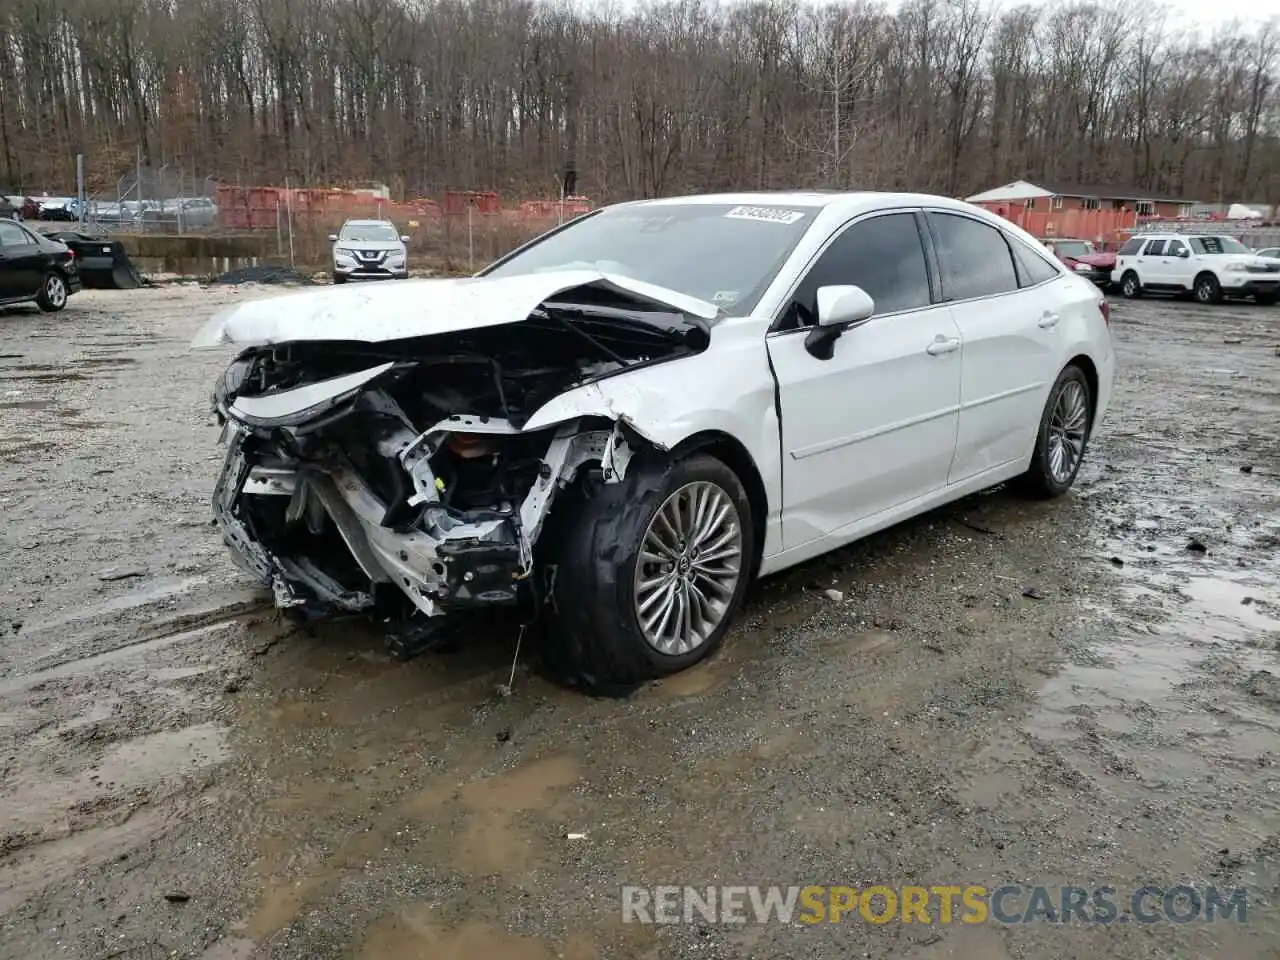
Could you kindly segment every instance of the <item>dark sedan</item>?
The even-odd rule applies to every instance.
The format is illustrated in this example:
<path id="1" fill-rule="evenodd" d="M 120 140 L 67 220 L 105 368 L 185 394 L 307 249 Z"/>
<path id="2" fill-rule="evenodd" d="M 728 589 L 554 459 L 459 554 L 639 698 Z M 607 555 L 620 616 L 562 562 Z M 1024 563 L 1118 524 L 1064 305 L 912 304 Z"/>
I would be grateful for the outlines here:
<path id="1" fill-rule="evenodd" d="M 0 220 L 0 307 L 32 302 L 48 313 L 63 310 L 70 295 L 80 290 L 81 285 L 74 254 L 65 244 L 42 236 L 13 221 Z"/>

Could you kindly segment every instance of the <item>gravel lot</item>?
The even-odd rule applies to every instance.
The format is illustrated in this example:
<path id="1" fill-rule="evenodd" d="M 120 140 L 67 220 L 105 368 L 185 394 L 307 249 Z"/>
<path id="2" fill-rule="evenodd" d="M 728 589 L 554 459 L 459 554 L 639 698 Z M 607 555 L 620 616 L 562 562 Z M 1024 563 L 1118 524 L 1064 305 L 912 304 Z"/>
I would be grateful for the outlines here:
<path id="1" fill-rule="evenodd" d="M 284 624 L 223 554 L 206 503 L 220 458 L 206 398 L 227 353 L 190 353 L 187 341 L 216 304 L 279 291 L 175 286 L 129 292 L 84 291 L 57 317 L 19 308 L 0 315 L 0 951 L 2 958 L 615 958 L 1232 958 L 1275 958 L 1280 929 L 1280 561 L 1280 308 L 1153 301 L 1114 303 L 1121 367 L 1115 400 L 1071 496 L 1041 505 L 999 490 L 966 500 L 754 587 L 744 619 L 715 660 L 623 701 L 594 700 L 553 687 L 521 665 L 505 698 L 516 635 L 500 625 L 456 653 L 393 664 L 373 630 L 348 622 L 304 633 Z M 623 924 L 622 884 L 1005 884 L 1248 886 L 1247 923 L 1080 924 Z"/>

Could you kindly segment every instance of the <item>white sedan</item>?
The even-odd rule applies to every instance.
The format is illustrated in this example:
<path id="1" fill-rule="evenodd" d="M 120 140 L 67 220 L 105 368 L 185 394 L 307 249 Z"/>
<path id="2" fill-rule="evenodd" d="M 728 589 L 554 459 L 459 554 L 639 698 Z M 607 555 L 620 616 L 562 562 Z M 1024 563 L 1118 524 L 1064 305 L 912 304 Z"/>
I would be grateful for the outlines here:
<path id="1" fill-rule="evenodd" d="M 752 579 L 785 569 L 956 498 L 1011 479 L 1038 496 L 1057 497 L 1070 488 L 1111 394 L 1114 366 L 1107 302 L 1093 284 L 1074 275 L 1028 233 L 980 208 L 942 197 L 904 194 L 773 193 L 672 198 L 606 206 L 545 234 L 472 277 L 310 292 L 232 306 L 212 319 L 195 344 L 242 346 L 213 393 L 229 446 L 214 496 L 214 514 L 235 560 L 272 589 L 278 606 L 316 614 L 364 611 L 389 623 L 392 650 L 409 656 L 479 609 L 518 604 L 540 625 L 544 661 L 568 681 L 595 692 L 617 693 L 699 662 L 719 646 Z"/>

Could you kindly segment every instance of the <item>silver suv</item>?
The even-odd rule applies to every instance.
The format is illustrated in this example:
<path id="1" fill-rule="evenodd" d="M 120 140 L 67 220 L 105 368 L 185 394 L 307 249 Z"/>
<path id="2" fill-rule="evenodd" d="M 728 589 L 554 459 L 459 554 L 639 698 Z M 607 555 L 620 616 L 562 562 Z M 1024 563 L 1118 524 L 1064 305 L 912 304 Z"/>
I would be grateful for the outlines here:
<path id="1" fill-rule="evenodd" d="M 405 279 L 408 275 L 406 245 L 411 238 L 397 234 L 395 226 L 390 220 L 346 220 L 338 234 L 330 235 L 329 240 L 333 244 L 332 277 L 335 284 L 345 283 L 349 279 Z"/>

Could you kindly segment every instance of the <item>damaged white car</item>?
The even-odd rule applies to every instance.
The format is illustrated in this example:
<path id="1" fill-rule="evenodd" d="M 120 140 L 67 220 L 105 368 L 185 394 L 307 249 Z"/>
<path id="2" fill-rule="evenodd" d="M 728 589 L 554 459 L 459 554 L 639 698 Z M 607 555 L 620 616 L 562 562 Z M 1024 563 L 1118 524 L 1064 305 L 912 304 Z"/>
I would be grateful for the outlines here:
<path id="1" fill-rule="evenodd" d="M 1114 365 L 1106 302 L 1092 284 L 1072 275 L 1030 235 L 979 208 L 940 197 L 861 193 L 699 196 L 622 204 L 593 212 L 544 235 L 473 277 L 301 293 L 233 306 L 214 317 L 195 343 L 244 347 L 216 385 L 214 403 L 227 437 L 226 459 L 213 499 L 216 520 L 237 561 L 273 590 L 277 606 L 317 612 L 368 612 L 390 621 L 394 649 L 406 656 L 475 609 L 522 604 L 545 625 L 544 657 L 565 678 L 594 691 L 617 692 L 694 664 L 718 647 L 753 577 L 779 571 L 957 497 L 1015 478 L 1043 496 L 1068 490 L 1111 393 Z"/>

